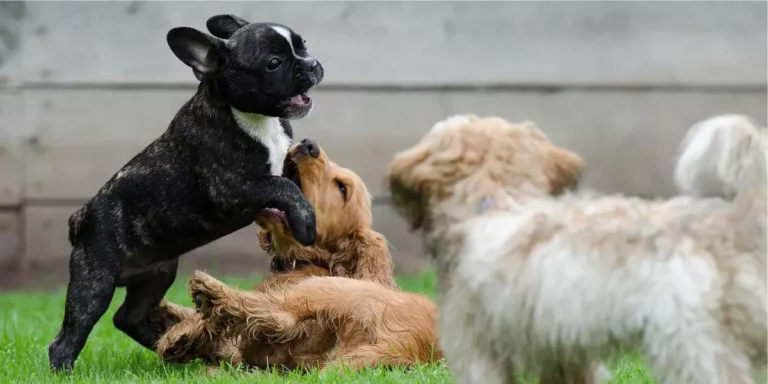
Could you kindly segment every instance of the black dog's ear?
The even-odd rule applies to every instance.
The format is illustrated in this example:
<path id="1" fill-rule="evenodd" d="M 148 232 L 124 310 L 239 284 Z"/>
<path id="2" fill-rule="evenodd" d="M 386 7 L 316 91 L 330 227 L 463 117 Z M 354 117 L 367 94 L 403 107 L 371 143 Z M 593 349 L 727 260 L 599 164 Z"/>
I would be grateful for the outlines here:
<path id="1" fill-rule="evenodd" d="M 198 79 L 202 79 L 203 75 L 214 72 L 219 69 L 223 61 L 222 52 L 224 45 L 222 41 L 212 36 L 208 35 L 193 28 L 185 27 L 178 27 L 170 30 L 167 35 L 167 41 L 169 46 L 173 52 L 180 60 L 193 69 L 194 73 Z"/>
<path id="2" fill-rule="evenodd" d="M 206 27 L 211 34 L 219 38 L 228 39 L 239 29 L 251 23 L 234 15 L 228 14 L 223 14 L 214 16 L 208 19 L 206 23 Z"/>

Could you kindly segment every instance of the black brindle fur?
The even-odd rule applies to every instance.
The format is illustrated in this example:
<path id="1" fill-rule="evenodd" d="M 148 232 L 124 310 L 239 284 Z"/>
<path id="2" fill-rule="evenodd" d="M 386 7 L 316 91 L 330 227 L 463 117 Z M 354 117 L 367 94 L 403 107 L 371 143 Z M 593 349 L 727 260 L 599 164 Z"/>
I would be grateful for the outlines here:
<path id="1" fill-rule="evenodd" d="M 271 175 L 268 149 L 238 126 L 231 109 L 279 118 L 285 133 L 292 138 L 292 127 L 286 118 L 299 118 L 308 114 L 312 103 L 292 103 L 290 98 L 303 94 L 323 79 L 323 67 L 308 55 L 300 36 L 291 31 L 294 55 L 285 36 L 275 32 L 277 23 L 249 23 L 230 15 L 219 15 L 209 19 L 207 27 L 215 37 L 190 28 L 174 28 L 168 34 L 168 42 L 175 55 L 191 68 L 201 82 L 196 93 L 178 112 L 164 133 L 132 159 L 101 188 L 93 198 L 69 218 L 69 239 L 73 247 L 70 262 L 70 276 L 62 328 L 49 347 L 49 358 L 52 369 L 71 369 L 95 324 L 108 308 L 116 287 L 126 287 L 126 299 L 113 318 L 114 325 L 142 345 L 151 349 L 160 335 L 153 334 L 147 323 L 149 313 L 160 301 L 175 278 L 179 256 L 251 224 L 259 211 L 269 206 L 284 211 L 293 235 L 303 244 L 313 244 L 316 238 L 314 211 L 297 186 L 287 178 Z M 277 70 L 265 71 L 268 60 L 279 57 L 283 65 Z"/>

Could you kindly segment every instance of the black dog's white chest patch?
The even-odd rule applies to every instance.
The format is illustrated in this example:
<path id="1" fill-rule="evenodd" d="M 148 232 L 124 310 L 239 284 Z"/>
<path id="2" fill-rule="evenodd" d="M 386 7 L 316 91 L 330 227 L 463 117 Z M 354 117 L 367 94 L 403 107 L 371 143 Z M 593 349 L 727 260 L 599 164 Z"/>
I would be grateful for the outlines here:
<path id="1" fill-rule="evenodd" d="M 239 127 L 250 136 L 261 143 L 267 148 L 272 175 L 278 176 L 282 175 L 284 160 L 291 142 L 291 138 L 286 133 L 278 118 L 243 112 L 236 109 L 232 108 L 233 115 Z"/>

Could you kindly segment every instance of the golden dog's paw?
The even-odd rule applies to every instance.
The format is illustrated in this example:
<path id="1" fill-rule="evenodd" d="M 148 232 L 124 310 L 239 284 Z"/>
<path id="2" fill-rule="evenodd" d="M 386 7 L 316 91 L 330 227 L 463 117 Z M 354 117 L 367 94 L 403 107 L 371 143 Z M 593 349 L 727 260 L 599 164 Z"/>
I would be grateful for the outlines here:
<path id="1" fill-rule="evenodd" d="M 193 301 L 197 310 L 202 314 L 203 314 L 204 318 L 208 318 L 210 314 L 210 310 L 212 306 L 211 300 L 209 296 L 202 292 L 193 292 Z"/>
<path id="2" fill-rule="evenodd" d="M 174 326 L 165 334 L 159 340 L 156 347 L 156 352 L 163 360 L 172 362 L 183 363 L 199 357 L 206 358 L 211 354 L 214 347 L 214 341 L 215 333 L 210 327 L 208 322 L 204 320 L 200 314 L 196 314 Z"/>
<path id="3" fill-rule="evenodd" d="M 212 286 L 221 285 L 221 283 L 213 277 L 206 273 L 201 271 L 197 270 L 191 276 L 188 281 L 190 292 L 211 290 Z"/>
<path id="4" fill-rule="evenodd" d="M 189 290 L 197 310 L 202 313 L 204 317 L 208 317 L 211 309 L 218 299 L 223 296 L 228 289 L 224 284 L 206 273 L 197 270 L 190 278 L 188 282 Z"/>
<path id="5" fill-rule="evenodd" d="M 161 359 L 168 362 L 181 363 L 185 363 L 195 358 L 188 353 L 193 348 L 193 343 L 188 335 L 178 332 L 169 332 L 158 341 L 156 348 L 156 352 Z"/>
<path id="6" fill-rule="evenodd" d="M 207 274 L 198 271 L 193 274 L 189 281 L 189 289 L 197 310 L 206 323 L 206 327 L 218 334 L 227 335 L 228 329 L 233 323 L 239 320 L 232 317 L 231 308 L 232 303 L 238 301 L 238 290 L 231 288 Z"/>

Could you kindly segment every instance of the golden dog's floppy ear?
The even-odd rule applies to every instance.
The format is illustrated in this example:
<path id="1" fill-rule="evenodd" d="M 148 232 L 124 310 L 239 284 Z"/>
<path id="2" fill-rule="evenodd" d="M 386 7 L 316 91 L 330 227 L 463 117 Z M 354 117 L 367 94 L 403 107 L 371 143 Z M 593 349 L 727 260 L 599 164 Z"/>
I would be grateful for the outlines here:
<path id="1" fill-rule="evenodd" d="M 372 281 L 387 287 L 397 287 L 394 278 L 394 267 L 386 239 L 380 233 L 367 229 L 349 235 L 348 239 L 341 242 L 331 261 L 330 269 L 334 276 L 345 276 L 362 280 Z"/>
<path id="2" fill-rule="evenodd" d="M 558 195 L 573 189 L 577 186 L 580 177 L 584 162 L 582 158 L 576 154 L 563 148 L 553 145 L 547 146 L 545 170 L 550 186 L 549 192 L 553 195 Z"/>

